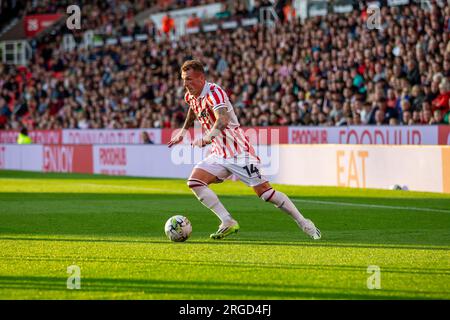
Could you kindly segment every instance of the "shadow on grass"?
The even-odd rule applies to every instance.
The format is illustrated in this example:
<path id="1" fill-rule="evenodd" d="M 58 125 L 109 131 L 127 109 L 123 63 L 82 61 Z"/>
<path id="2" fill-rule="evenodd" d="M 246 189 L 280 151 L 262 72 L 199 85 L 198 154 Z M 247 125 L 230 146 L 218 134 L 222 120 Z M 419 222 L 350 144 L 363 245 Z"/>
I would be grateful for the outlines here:
<path id="1" fill-rule="evenodd" d="M 155 295 L 171 295 L 177 296 L 181 294 L 192 299 L 198 299 L 195 297 L 206 297 L 205 299 L 309 299 L 426 299 L 428 294 L 434 297 L 438 296 L 445 296 L 446 292 L 423 292 L 400 290 L 384 290 L 370 291 L 364 288 L 356 289 L 332 287 L 280 284 L 280 285 L 271 284 L 237 283 L 214 281 L 203 282 L 201 281 L 159 280 L 82 278 L 81 283 L 81 289 L 71 292 L 87 296 L 97 293 L 135 293 L 140 297 L 145 298 L 142 294 Z M 37 290 L 45 294 L 45 291 L 69 291 L 66 287 L 67 278 L 51 277 L 30 277 L 0 276 L 0 290 L 8 289 L 15 290 Z"/>
<path id="2" fill-rule="evenodd" d="M 273 270 L 277 271 L 282 270 L 309 271 L 315 271 L 354 272 L 365 274 L 367 270 L 367 265 L 336 265 L 287 263 L 265 262 L 250 262 L 232 261 L 228 260 L 221 262 L 206 260 L 197 260 L 190 259 L 186 260 L 177 260 L 177 266 L 183 266 L 187 268 L 195 267 L 228 268 L 234 268 L 240 271 L 249 271 L 266 270 Z M 173 265 L 174 259 L 165 259 L 152 256 L 147 258 L 145 257 L 106 257 L 102 258 L 94 257 L 84 257 L 82 261 L 85 263 L 91 262 L 100 263 L 115 264 L 119 263 L 130 264 L 164 265 Z M 422 275 L 427 276 L 431 275 L 450 276 L 450 268 L 435 268 L 395 267 L 387 266 L 383 268 L 383 274 L 399 274 Z M 14 257 L 8 256 L 3 259 L 10 261 L 31 262 L 58 262 L 67 263 L 73 260 L 73 257 L 66 257 L 62 256 L 57 258 L 45 256 L 19 257 Z"/>
<path id="3" fill-rule="evenodd" d="M 224 245 L 228 244 L 242 246 L 260 246 L 264 247 L 269 246 L 307 247 L 328 248 L 346 248 L 353 249 L 357 248 L 366 249 L 392 249 L 396 250 L 400 249 L 417 250 L 435 250 L 450 251 L 450 248 L 426 245 L 421 246 L 409 245 L 372 244 L 346 243 L 322 242 L 306 242 L 300 241 L 296 242 L 276 240 L 271 242 L 267 241 L 253 240 L 223 239 L 219 241 L 215 240 L 192 240 L 182 243 L 171 243 L 167 240 L 157 240 L 153 239 L 143 240 L 129 239 L 131 240 L 121 239 L 97 239 L 75 238 L 72 237 L 68 238 L 42 237 L 34 236 L 29 237 L 17 236 L 0 236 L 0 241 L 34 241 L 57 242 L 91 243 L 132 244 L 151 244 L 174 245 L 172 246 L 183 245 L 193 246 L 200 245 Z M 64 234 L 64 236 L 68 236 L 68 234 Z"/>

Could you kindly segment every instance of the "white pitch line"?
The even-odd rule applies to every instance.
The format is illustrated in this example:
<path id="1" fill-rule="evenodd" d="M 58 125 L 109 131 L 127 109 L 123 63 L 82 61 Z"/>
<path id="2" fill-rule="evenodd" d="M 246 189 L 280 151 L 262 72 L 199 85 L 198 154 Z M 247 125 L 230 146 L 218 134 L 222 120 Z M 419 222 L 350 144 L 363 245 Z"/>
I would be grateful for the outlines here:
<path id="1" fill-rule="evenodd" d="M 418 211 L 432 212 L 449 213 L 450 215 L 450 210 L 435 209 L 429 208 L 407 207 L 396 206 L 378 205 L 367 204 L 359 203 L 361 204 L 353 203 L 340 202 L 326 201 L 306 200 L 296 199 L 292 199 L 292 201 L 296 202 L 300 202 L 318 204 L 349 206 L 364 207 L 368 208 L 387 209 L 411 210 Z"/>
<path id="2" fill-rule="evenodd" d="M 430 211 L 435 212 L 448 213 L 450 214 L 449 210 L 436 209 L 426 208 L 410 207 L 390 206 L 382 205 L 360 204 L 342 202 L 320 201 L 313 200 L 293 199 L 293 201 L 298 202 L 312 203 L 319 204 L 350 206 L 363 207 L 382 209 L 393 209 L 410 210 L 430 212 Z M 124 186 L 110 185 L 104 184 L 104 186 L 115 188 L 125 189 L 144 190 L 155 191 L 166 192 L 170 191 L 171 193 L 175 192 L 173 190 L 154 188 L 137 187 L 129 186 Z M 100 186 L 95 184 L 83 183 L 83 185 L 89 186 Z M 185 192 L 176 192 L 182 194 L 189 194 L 191 193 Z M 80 185 L 82 183 L 76 183 Z"/>

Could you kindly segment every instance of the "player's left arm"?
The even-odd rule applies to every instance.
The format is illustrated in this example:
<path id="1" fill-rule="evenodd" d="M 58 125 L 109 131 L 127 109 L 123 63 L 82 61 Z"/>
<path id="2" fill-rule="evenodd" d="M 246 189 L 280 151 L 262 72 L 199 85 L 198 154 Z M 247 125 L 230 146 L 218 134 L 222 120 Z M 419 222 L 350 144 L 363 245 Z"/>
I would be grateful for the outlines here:
<path id="1" fill-rule="evenodd" d="M 226 129 L 230 121 L 230 117 L 226 106 L 218 108 L 214 111 L 216 119 L 214 125 L 208 134 L 207 133 L 203 139 L 206 144 L 210 144 L 214 138 L 220 134 L 222 130 Z"/>
<path id="2" fill-rule="evenodd" d="M 204 136 L 200 139 L 194 142 L 194 145 L 201 147 L 202 147 L 211 143 L 214 138 L 220 134 L 222 130 L 226 129 L 230 121 L 230 117 L 225 104 L 223 107 L 220 107 L 215 110 L 214 111 L 214 115 L 215 113 L 216 120 L 213 126 L 209 132 Z"/>

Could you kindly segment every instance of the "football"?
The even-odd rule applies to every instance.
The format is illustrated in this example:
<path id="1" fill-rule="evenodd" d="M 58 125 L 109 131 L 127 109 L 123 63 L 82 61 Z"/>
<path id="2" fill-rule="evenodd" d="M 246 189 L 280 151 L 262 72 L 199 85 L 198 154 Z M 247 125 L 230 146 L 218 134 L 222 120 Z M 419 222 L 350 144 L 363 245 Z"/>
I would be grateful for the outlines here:
<path id="1" fill-rule="evenodd" d="M 188 218 L 181 215 L 175 215 L 167 220 L 165 227 L 165 234 L 171 241 L 176 242 L 183 242 L 187 240 L 190 236 L 192 232 L 192 226 Z"/>

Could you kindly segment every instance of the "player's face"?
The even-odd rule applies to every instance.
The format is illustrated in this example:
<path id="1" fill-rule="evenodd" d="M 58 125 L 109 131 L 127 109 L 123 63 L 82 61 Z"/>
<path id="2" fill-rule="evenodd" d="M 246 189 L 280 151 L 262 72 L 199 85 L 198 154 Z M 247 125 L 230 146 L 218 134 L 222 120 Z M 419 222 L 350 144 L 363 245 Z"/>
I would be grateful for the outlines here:
<path id="1" fill-rule="evenodd" d="M 196 97 L 200 95 L 203 89 L 205 82 L 205 78 L 203 73 L 197 71 L 191 70 L 189 70 L 185 72 L 183 70 L 182 75 L 183 84 L 185 88 L 189 93 L 190 94 L 195 96 Z"/>

